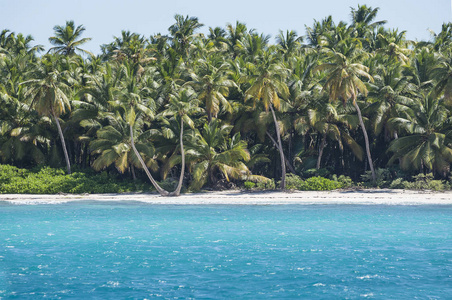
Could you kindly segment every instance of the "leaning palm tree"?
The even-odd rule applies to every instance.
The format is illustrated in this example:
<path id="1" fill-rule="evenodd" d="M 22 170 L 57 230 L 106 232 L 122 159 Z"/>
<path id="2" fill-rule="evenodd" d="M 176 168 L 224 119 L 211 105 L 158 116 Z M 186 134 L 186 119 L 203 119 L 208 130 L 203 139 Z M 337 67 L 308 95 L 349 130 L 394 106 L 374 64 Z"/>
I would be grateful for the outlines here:
<path id="1" fill-rule="evenodd" d="M 175 150 L 164 165 L 163 170 L 166 174 L 174 166 L 179 163 L 181 164 L 181 172 L 176 190 L 170 194 L 179 197 L 182 186 L 185 169 L 185 155 L 183 139 L 184 139 L 184 124 L 187 124 L 192 129 L 196 128 L 194 122 L 190 116 L 194 113 L 203 111 L 198 106 L 199 101 L 196 94 L 192 89 L 182 88 L 172 94 L 169 102 L 166 106 L 166 110 L 161 114 L 164 118 L 162 121 L 164 125 L 161 135 L 163 138 L 164 147 L 168 147 L 168 140 L 173 140 L 176 136 L 178 130 L 180 156 L 176 155 L 177 151 Z M 165 118 L 171 116 L 173 117 L 169 120 Z"/>
<path id="2" fill-rule="evenodd" d="M 285 188 L 285 178 L 286 174 L 285 161 L 281 139 L 281 131 L 273 107 L 280 110 L 280 97 L 286 98 L 289 93 L 289 89 L 286 84 L 285 81 L 290 72 L 288 69 L 278 62 L 278 58 L 269 51 L 265 51 L 259 58 L 256 63 L 250 63 L 246 66 L 251 72 L 252 75 L 249 78 L 251 85 L 245 93 L 246 97 L 245 100 L 253 98 L 254 104 L 261 101 L 267 113 L 270 108 L 276 131 L 278 145 L 278 149 L 280 154 L 282 175 L 281 180 L 280 187 L 283 191 Z"/>
<path id="3" fill-rule="evenodd" d="M 92 56 L 92 53 L 86 50 L 80 48 L 79 46 L 91 40 L 91 38 L 80 38 L 84 31 L 85 31 L 85 27 L 82 25 L 75 27 L 73 20 L 67 21 L 65 26 L 58 25 L 53 28 L 55 32 L 55 36 L 49 38 L 49 42 L 55 47 L 50 48 L 48 52 L 53 52 L 64 55 L 73 55 L 76 51 L 80 52 L 85 53 Z"/>
<path id="4" fill-rule="evenodd" d="M 134 122 L 133 126 L 129 129 L 129 125 L 123 116 L 118 112 L 115 114 L 107 114 L 108 125 L 101 128 L 96 132 L 96 138 L 90 142 L 90 149 L 92 154 L 97 156 L 93 163 L 94 170 L 101 170 L 113 164 L 120 173 L 130 172 L 135 179 L 134 167 L 141 167 L 139 160 L 132 150 L 132 146 L 130 140 L 132 134 L 138 135 L 136 145 L 141 153 L 145 154 L 147 165 L 151 165 L 156 166 L 156 164 L 152 159 L 154 152 L 152 145 L 148 144 L 145 139 L 146 134 L 142 130 L 143 120 L 139 119 Z"/>
<path id="5" fill-rule="evenodd" d="M 367 95 L 367 90 L 366 86 L 360 77 L 364 77 L 373 82 L 372 76 L 368 72 L 369 68 L 359 63 L 353 61 L 360 56 L 355 54 L 353 46 L 347 50 L 350 57 L 330 49 L 327 53 L 328 62 L 320 65 L 315 70 L 326 73 L 325 82 L 323 86 L 323 90 L 328 90 L 330 100 L 335 101 L 341 99 L 344 103 L 351 99 L 354 106 L 358 114 L 359 122 L 364 136 L 367 156 L 369 165 L 372 175 L 373 180 L 375 181 L 376 177 L 370 150 L 369 140 L 360 109 L 357 103 L 358 94 L 361 92 L 362 94 Z"/>
<path id="6" fill-rule="evenodd" d="M 60 63 L 60 58 L 50 55 L 45 55 L 36 66 L 30 75 L 33 78 L 22 83 L 27 86 L 26 98 L 27 96 L 31 101 L 30 107 L 34 108 L 39 115 L 49 116 L 53 118 L 57 127 L 63 150 L 66 162 L 68 175 L 71 173 L 71 167 L 62 129 L 59 120 L 59 116 L 71 109 L 70 101 L 67 95 L 69 92 L 69 87 L 65 82 L 65 72 L 60 72 L 58 66 Z"/>

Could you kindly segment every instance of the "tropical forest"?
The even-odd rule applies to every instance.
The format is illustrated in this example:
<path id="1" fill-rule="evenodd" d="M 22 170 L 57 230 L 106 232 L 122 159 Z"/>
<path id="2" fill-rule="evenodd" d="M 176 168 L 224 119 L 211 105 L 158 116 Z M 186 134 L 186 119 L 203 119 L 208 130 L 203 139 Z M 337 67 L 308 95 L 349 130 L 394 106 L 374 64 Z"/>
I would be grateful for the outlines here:
<path id="1" fill-rule="evenodd" d="M 88 28 L 71 21 L 55 26 L 50 50 L 36 44 L 30 35 L 4 29 L 0 34 L 0 193 L 87 193 L 155 191 L 170 196 L 190 191 L 232 189 L 260 190 L 279 189 L 321 190 L 352 187 L 451 189 L 452 136 L 452 23 L 444 24 L 439 32 L 432 32 L 430 41 L 407 40 L 405 31 L 385 27 L 386 21 L 378 19 L 378 8 L 361 5 L 350 9 L 350 20 L 338 21 L 329 16 L 304 26 L 305 32 L 282 31 L 274 38 L 259 32 L 238 21 L 200 33 L 207 28 L 196 17 L 177 15 L 166 33 L 148 35 L 126 31 L 120 32 L 110 43 L 101 45 L 97 56 L 84 49 L 84 44 L 90 40 Z"/>

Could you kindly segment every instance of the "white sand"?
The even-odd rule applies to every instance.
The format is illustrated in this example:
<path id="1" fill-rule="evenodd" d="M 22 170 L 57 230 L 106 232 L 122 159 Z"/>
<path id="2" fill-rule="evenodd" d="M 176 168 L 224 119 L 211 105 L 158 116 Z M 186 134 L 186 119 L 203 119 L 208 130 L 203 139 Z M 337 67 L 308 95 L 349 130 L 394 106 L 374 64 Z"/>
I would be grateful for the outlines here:
<path id="1" fill-rule="evenodd" d="M 188 205 L 264 205 L 299 204 L 358 204 L 371 205 L 375 204 L 394 205 L 452 205 L 452 191 L 444 192 L 398 190 L 380 189 L 372 189 L 370 190 L 348 191 L 327 191 L 323 192 L 307 191 L 283 192 L 274 191 L 270 192 L 252 192 L 230 191 L 184 194 L 179 197 L 162 197 L 157 194 L 149 194 L 133 193 L 117 194 L 49 195 L 7 194 L 0 195 L 0 202 L 6 202 L 14 204 L 57 204 L 75 201 L 135 201 L 153 204 Z"/>

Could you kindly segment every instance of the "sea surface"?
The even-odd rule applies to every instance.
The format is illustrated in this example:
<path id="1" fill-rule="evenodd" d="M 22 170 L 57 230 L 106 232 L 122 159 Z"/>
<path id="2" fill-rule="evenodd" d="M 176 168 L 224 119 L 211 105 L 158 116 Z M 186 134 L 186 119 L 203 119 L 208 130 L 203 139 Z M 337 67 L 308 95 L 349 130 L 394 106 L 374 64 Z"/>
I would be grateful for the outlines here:
<path id="1" fill-rule="evenodd" d="M 269 206 L 171 206 L 118 202 L 75 202 L 55 205 L 22 205 L 0 204 L 0 299 L 269 299 L 452 299 L 452 206 L 287 205 Z"/>

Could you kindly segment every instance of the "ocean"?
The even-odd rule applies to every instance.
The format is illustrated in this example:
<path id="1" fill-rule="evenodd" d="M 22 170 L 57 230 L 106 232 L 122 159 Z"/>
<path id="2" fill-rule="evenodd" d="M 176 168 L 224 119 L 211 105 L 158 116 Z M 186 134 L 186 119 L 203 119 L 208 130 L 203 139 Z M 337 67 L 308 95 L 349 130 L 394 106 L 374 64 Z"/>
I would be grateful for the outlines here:
<path id="1" fill-rule="evenodd" d="M 152 205 L 135 202 L 73 202 L 55 205 L 24 205 L 0 204 L 0 299 L 268 299 L 450 299 L 452 291 L 452 206 L 330 205 L 274 205 L 264 206 L 234 205 L 178 206 Z"/>

